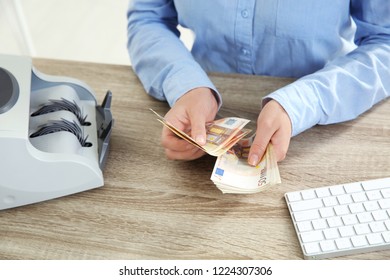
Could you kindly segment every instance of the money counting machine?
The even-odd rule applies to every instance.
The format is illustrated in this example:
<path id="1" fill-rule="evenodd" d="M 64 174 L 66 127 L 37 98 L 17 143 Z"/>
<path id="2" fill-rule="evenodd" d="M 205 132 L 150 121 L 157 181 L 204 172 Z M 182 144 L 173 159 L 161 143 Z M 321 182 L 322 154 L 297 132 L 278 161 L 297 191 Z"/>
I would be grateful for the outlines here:
<path id="1" fill-rule="evenodd" d="M 107 157 L 111 132 L 113 121 L 110 109 L 112 94 L 108 91 L 101 106 L 97 105 L 93 91 L 83 82 L 71 78 L 45 75 L 34 69 L 31 58 L 25 57 L 0 55 L 0 210 L 24 205 L 60 197 L 102 186 L 104 184 L 102 171 Z"/>

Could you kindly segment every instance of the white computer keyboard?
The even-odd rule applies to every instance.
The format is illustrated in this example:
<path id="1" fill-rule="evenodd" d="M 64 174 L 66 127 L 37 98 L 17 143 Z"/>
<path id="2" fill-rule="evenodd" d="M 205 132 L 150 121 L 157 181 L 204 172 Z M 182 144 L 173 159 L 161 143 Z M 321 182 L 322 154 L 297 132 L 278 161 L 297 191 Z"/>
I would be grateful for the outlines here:
<path id="1" fill-rule="evenodd" d="M 286 193 L 285 197 L 291 216 L 303 253 L 305 259 L 321 259 L 380 250 L 390 249 L 390 177 L 373 180 L 331 186 Z"/>

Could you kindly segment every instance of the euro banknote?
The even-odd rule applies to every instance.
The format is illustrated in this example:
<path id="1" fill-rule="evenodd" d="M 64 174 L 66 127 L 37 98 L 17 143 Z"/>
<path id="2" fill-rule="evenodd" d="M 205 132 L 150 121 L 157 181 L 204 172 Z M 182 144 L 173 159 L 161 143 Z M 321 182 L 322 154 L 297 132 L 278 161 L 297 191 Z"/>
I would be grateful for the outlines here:
<path id="1" fill-rule="evenodd" d="M 176 127 L 170 123 L 163 117 L 154 111 L 155 110 L 150 109 L 158 118 L 157 120 L 159 121 L 170 130 L 179 137 L 183 139 L 209 154 L 213 156 L 219 156 L 225 153 L 230 149 L 240 140 L 252 131 L 248 129 L 244 129 L 245 125 L 249 123 L 249 120 L 241 118 L 234 117 L 230 117 L 217 120 L 206 124 L 206 144 L 201 146 L 190 136 L 190 132 L 186 133 Z"/>
<path id="2" fill-rule="evenodd" d="M 250 146 L 250 144 L 240 141 L 235 147 L 217 158 L 211 177 L 211 179 L 217 187 L 224 193 L 237 193 L 246 194 L 259 192 L 270 186 L 281 183 L 281 179 L 276 159 L 274 155 L 272 144 L 269 144 L 265 153 L 258 165 L 254 167 L 249 165 L 247 162 L 247 158 Z"/>

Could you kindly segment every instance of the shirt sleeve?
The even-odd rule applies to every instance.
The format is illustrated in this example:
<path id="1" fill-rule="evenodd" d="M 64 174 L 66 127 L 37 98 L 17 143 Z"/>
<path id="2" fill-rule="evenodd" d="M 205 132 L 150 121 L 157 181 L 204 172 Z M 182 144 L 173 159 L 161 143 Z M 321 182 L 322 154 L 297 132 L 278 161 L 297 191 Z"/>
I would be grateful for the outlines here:
<path id="1" fill-rule="evenodd" d="M 177 99 L 190 90 L 199 87 L 207 87 L 213 90 L 219 104 L 221 107 L 221 98 L 217 90 L 210 80 L 205 72 L 194 59 L 189 51 L 179 39 L 180 34 L 177 28 L 178 24 L 177 13 L 174 4 L 172 0 L 132 0 L 129 4 L 127 15 L 128 21 L 128 26 L 127 30 L 128 36 L 128 51 L 133 68 L 135 72 L 140 79 L 146 91 L 152 96 L 160 100 L 167 100 L 171 107 Z"/>
<path id="2" fill-rule="evenodd" d="M 269 99 L 274 99 L 282 105 L 289 115 L 292 122 L 292 137 L 317 124 L 330 124 L 353 119 L 390 95 L 390 6 L 387 0 L 352 0 L 350 9 L 352 17 L 356 24 L 356 32 L 355 41 L 357 48 L 346 55 L 337 58 L 326 64 L 324 68 L 312 74 L 305 76 L 291 84 L 272 93 L 263 100 L 263 106 Z"/>

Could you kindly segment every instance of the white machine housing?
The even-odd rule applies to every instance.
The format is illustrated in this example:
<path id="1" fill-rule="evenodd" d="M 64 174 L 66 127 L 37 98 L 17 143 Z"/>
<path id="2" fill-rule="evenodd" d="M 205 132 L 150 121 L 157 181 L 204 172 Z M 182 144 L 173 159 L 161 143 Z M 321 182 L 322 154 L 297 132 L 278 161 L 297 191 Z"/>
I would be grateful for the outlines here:
<path id="1" fill-rule="evenodd" d="M 94 93 L 87 85 L 80 81 L 71 78 L 45 75 L 36 70 L 32 65 L 32 60 L 28 57 L 0 55 L 0 206 L 0 210 L 43 201 L 103 186 L 104 182 L 102 170 L 106 160 L 113 121 L 110 109 L 112 94 L 108 92 L 101 106 L 97 105 Z M 81 125 L 74 113 L 69 110 L 60 109 L 36 116 L 32 116 L 39 108 L 56 100 L 65 100 L 79 107 L 88 125 Z M 50 133 L 32 137 L 39 129 L 55 121 L 62 122 L 66 120 L 80 129 L 81 133 L 89 144 L 83 146 L 76 134 L 65 130 L 63 124 L 59 129 L 54 125 Z"/>

